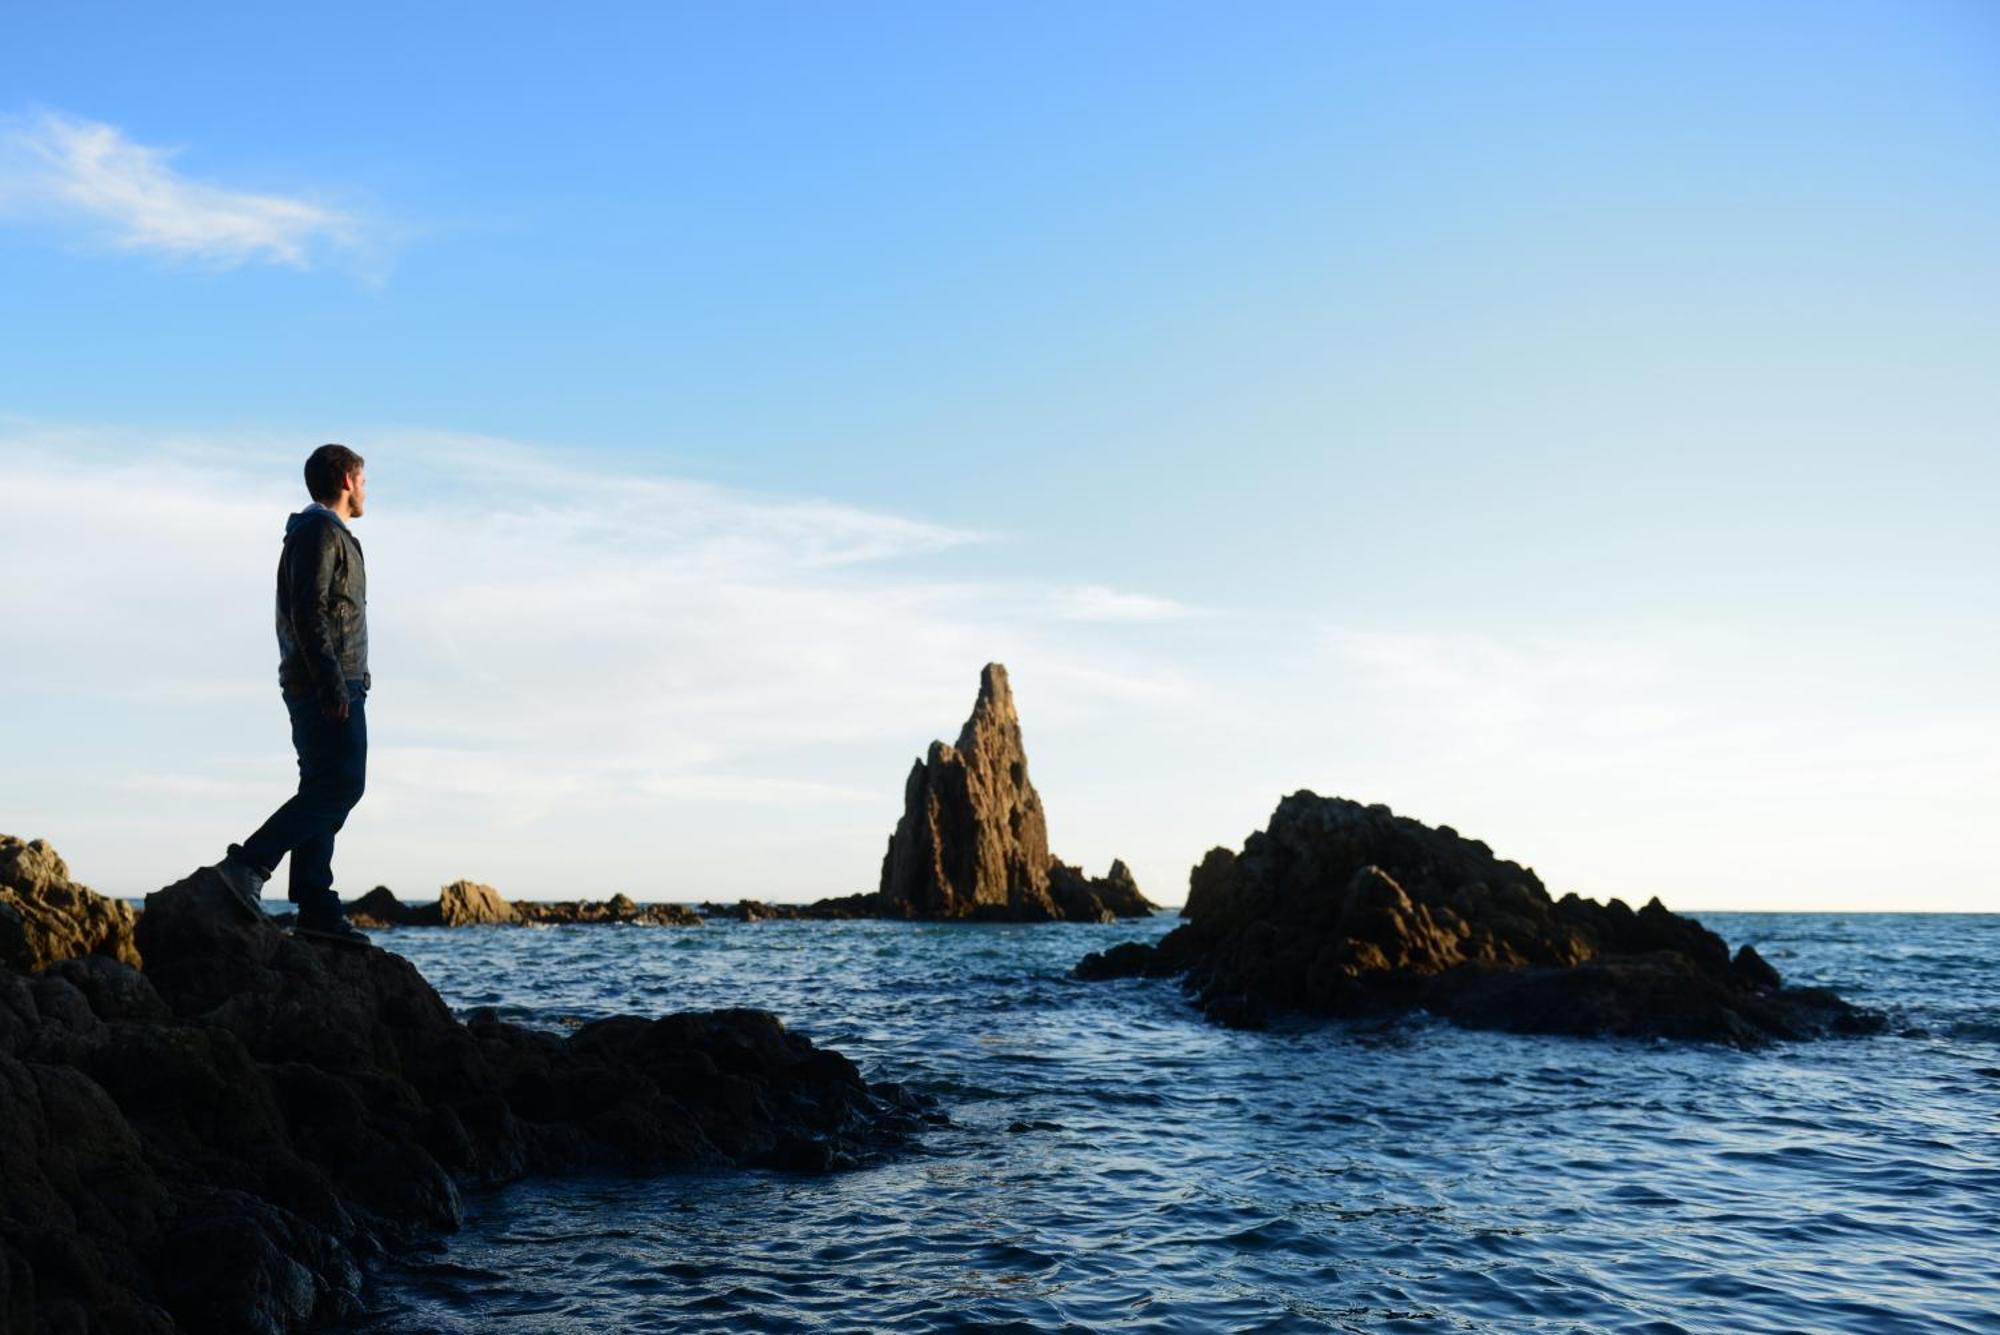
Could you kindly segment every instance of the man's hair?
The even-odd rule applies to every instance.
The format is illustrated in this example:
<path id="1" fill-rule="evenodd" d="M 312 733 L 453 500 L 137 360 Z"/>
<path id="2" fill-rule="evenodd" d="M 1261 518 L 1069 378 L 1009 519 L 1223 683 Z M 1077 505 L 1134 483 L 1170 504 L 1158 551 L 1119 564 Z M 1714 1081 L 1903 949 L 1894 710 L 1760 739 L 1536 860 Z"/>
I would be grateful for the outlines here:
<path id="1" fill-rule="evenodd" d="M 328 504 L 337 498 L 351 476 L 365 465 L 363 458 L 353 451 L 339 444 L 325 444 L 313 451 L 304 465 L 304 478 L 312 499 Z"/>

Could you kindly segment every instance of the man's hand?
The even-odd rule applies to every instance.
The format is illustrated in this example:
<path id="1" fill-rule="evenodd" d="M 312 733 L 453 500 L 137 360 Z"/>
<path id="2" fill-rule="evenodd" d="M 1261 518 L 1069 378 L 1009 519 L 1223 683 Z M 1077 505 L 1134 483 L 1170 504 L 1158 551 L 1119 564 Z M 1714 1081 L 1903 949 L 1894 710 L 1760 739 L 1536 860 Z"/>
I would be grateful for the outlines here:
<path id="1" fill-rule="evenodd" d="M 344 697 L 335 704 L 323 704 L 321 710 L 323 717 L 330 722 L 343 722 L 349 717 L 349 701 Z"/>

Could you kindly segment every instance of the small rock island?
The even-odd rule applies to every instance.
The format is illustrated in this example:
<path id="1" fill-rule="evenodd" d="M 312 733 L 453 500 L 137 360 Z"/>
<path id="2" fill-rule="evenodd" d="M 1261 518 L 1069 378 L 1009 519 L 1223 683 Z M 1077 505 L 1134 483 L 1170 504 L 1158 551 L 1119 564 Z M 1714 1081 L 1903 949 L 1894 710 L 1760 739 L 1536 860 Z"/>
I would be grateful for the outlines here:
<path id="1" fill-rule="evenodd" d="M 889 841 L 876 894 L 820 902 L 815 909 L 851 909 L 858 916 L 1034 922 L 1049 921 L 1102 922 L 1149 915 L 1153 910 L 1123 860 L 1114 860 L 1106 876 L 1093 878 L 1050 854 L 1044 805 L 1029 776 L 1020 722 L 1005 667 L 995 661 L 984 666 L 974 707 L 953 745 L 935 740 L 905 780 L 904 810 Z"/>
<path id="2" fill-rule="evenodd" d="M 1250 834 L 1240 853 L 1216 847 L 1192 870 L 1183 923 L 1154 946 L 1131 942 L 1084 958 L 1074 972 L 1085 981 L 1128 976 L 1179 976 L 1209 1017 L 1236 1027 L 1258 1027 L 1281 1015 L 1355 1016 L 1424 1009 L 1468 1027 L 1538 1033 L 1693 1039 L 1753 1047 L 1775 1040 L 1873 1031 L 1881 1022 L 1824 989 L 1785 987 L 1777 971 L 1746 944 L 1732 956 L 1720 936 L 1653 900 L 1636 912 L 1617 899 L 1602 904 L 1570 894 L 1554 901 L 1531 869 L 1495 857 L 1488 845 L 1372 805 L 1300 791 L 1281 800 L 1266 830 Z"/>
<path id="3" fill-rule="evenodd" d="M 1021 726 L 1005 667 L 995 661 L 984 666 L 974 707 L 953 745 L 937 739 L 915 763 L 905 783 L 903 811 L 887 844 L 878 890 L 794 906 L 753 901 L 701 905 L 704 915 L 742 920 L 879 918 L 997 922 L 1107 922 L 1150 915 L 1156 907 L 1143 896 L 1127 864 L 1116 858 L 1103 877 L 1092 877 L 1051 854 L 1043 803 L 1029 776 Z"/>

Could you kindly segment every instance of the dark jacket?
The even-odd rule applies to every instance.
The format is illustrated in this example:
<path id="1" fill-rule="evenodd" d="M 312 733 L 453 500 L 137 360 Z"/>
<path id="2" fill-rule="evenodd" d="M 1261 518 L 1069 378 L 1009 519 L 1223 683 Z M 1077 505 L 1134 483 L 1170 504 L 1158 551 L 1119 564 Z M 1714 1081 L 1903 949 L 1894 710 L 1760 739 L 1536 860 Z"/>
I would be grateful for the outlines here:
<path id="1" fill-rule="evenodd" d="M 362 549 L 344 523 L 329 511 L 316 505 L 289 517 L 277 574 L 276 626 L 281 658 L 279 670 L 281 688 L 292 695 L 310 690 L 329 707 L 347 699 L 348 682 L 369 686 L 365 567 Z"/>

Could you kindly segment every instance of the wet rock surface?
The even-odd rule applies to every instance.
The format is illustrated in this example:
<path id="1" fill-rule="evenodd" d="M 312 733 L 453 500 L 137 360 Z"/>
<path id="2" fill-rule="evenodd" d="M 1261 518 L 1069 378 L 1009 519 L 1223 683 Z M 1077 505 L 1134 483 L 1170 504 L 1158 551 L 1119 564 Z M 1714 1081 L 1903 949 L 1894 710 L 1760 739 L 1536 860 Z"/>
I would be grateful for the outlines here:
<path id="1" fill-rule="evenodd" d="M 907 778 L 903 813 L 889 841 L 876 894 L 819 902 L 807 916 L 877 916 L 1014 921 L 1097 921 L 1150 914 L 1152 908 L 1121 861 L 1104 878 L 1093 878 L 1051 857 L 1043 802 L 1029 778 L 1020 722 L 1004 665 L 990 662 L 983 670 L 977 700 L 954 745 L 935 741 Z"/>
<path id="2" fill-rule="evenodd" d="M 456 1227 L 466 1186 L 587 1169 L 638 1173 L 754 1166 L 815 1173 L 850 1166 L 893 1147 L 932 1114 L 906 1089 L 866 1083 L 845 1056 L 816 1046 L 764 1011 L 743 1010 L 601 1020 L 565 1037 L 508 1024 L 487 1012 L 461 1024 L 410 963 L 389 952 L 312 943 L 232 913 L 228 889 L 206 869 L 149 897 L 135 933 L 145 972 L 105 953 L 56 961 L 36 974 L 0 967 L 0 1194 L 0 1327 L 10 1332 L 268 1332 L 298 1329 L 356 1312 L 369 1258 Z"/>
<path id="3" fill-rule="evenodd" d="M 1183 924 L 1154 946 L 1130 943 L 1087 956 L 1075 969 L 1079 979 L 1178 975 L 1207 1014 L 1226 1024 L 1253 1028 L 1283 1014 L 1346 1016 L 1423 1008 L 1469 1027 L 1555 1034 L 1653 1036 L 1755 1046 L 1777 1039 L 1873 1031 L 1881 1021 L 1823 989 L 1785 987 L 1775 969 L 1746 944 L 1733 957 L 1720 937 L 1654 899 L 1636 912 L 1617 899 L 1604 904 L 1569 895 L 1553 900 L 1531 869 L 1495 857 L 1484 843 L 1371 806 L 1301 791 L 1282 800 L 1266 830 L 1251 834 L 1240 853 L 1217 847 L 1193 870 Z"/>

